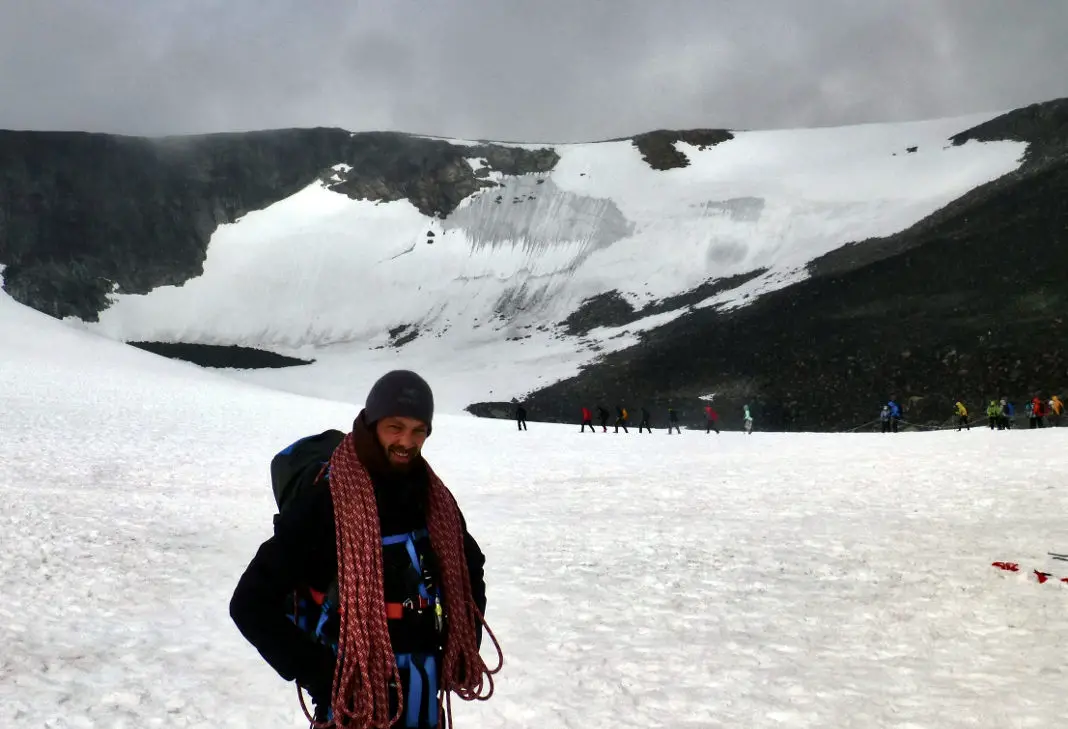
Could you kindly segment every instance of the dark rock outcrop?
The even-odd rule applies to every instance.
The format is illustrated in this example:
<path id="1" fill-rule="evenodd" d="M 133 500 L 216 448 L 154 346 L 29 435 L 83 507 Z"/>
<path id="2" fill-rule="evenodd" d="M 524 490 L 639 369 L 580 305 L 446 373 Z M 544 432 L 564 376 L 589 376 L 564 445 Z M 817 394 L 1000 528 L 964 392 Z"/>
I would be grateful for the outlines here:
<path id="1" fill-rule="evenodd" d="M 579 307 L 560 323 L 565 334 L 576 336 L 584 336 L 597 327 L 616 327 L 632 323 L 646 317 L 692 306 L 718 294 L 735 288 L 764 274 L 767 269 L 760 268 L 743 274 L 709 280 L 691 290 L 648 304 L 637 310 L 616 289 L 586 299 Z"/>
<path id="2" fill-rule="evenodd" d="M 230 345 L 215 345 L 184 343 L 144 342 L 126 342 L 130 345 L 163 356 L 192 363 L 204 367 L 218 368 L 261 369 L 290 367 L 311 364 L 315 360 L 304 360 L 253 348 Z"/>
<path id="3" fill-rule="evenodd" d="M 583 336 L 594 328 L 618 326 L 634 321 L 636 317 L 634 307 L 615 290 L 611 290 L 587 299 L 561 323 L 565 333 L 574 336 Z"/>
<path id="4" fill-rule="evenodd" d="M 425 215 L 443 219 L 454 211 L 461 201 L 482 188 L 496 185 L 475 172 L 465 158 L 486 159 L 487 166 L 480 169 L 511 175 L 550 172 L 560 159 L 553 149 L 528 150 L 489 144 L 474 146 L 457 146 L 446 141 L 382 132 L 355 134 L 342 160 L 353 168 L 338 174 L 342 181 L 331 185 L 330 189 L 357 199 L 389 201 L 407 199 Z"/>
<path id="5" fill-rule="evenodd" d="M 632 140 L 635 147 L 641 152 L 643 160 L 653 168 L 661 171 L 689 166 L 690 160 L 674 146 L 676 142 L 685 142 L 703 149 L 734 139 L 733 134 L 725 130 L 703 129 L 693 130 L 658 130 L 637 135 Z"/>
<path id="6" fill-rule="evenodd" d="M 981 210 L 1006 195 L 1013 196 L 1012 188 L 1049 167 L 1059 167 L 1068 163 L 1068 98 L 1025 107 L 1000 116 L 976 127 L 954 135 L 950 140 L 955 146 L 971 141 L 1018 141 L 1028 144 L 1020 168 L 986 184 L 979 186 L 901 233 L 879 239 L 871 239 L 844 246 L 809 263 L 808 268 L 814 276 L 839 274 L 903 252 L 925 242 L 929 231 L 962 239 L 973 236 L 991 235 L 994 231 L 982 227 L 991 221 L 981 216 L 971 216 L 972 211 Z M 1051 196 L 1044 204 L 1057 206 Z"/>
<path id="7" fill-rule="evenodd" d="M 1024 174 L 1050 163 L 1055 164 L 1062 163 L 1068 150 L 1068 98 L 1036 104 L 1015 110 L 953 136 L 951 140 L 957 146 L 972 140 L 979 141 L 1001 141 L 1008 140 L 1028 143 L 1028 147 L 1024 157 L 1024 164 L 1018 172 Z"/>

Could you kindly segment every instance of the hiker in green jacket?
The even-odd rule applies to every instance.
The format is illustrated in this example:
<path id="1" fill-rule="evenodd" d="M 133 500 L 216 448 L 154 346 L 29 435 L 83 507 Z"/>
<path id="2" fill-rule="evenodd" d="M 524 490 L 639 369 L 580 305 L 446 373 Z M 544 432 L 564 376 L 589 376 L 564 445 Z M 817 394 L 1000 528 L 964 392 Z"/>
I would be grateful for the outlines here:
<path id="1" fill-rule="evenodd" d="M 990 429 L 993 430 L 1000 422 L 1003 414 L 1000 406 L 996 400 L 991 400 L 986 412 L 988 416 Z"/>

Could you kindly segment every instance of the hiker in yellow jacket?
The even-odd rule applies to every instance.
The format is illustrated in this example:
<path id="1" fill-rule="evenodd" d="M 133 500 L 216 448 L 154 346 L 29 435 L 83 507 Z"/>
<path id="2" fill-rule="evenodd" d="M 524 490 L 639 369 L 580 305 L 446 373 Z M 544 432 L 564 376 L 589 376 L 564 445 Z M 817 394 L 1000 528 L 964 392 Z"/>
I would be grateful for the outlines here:
<path id="1" fill-rule="evenodd" d="M 1053 395 L 1049 403 L 1054 427 L 1059 427 L 1062 415 L 1064 411 L 1064 404 L 1058 395 Z"/>
<path id="2" fill-rule="evenodd" d="M 968 412 L 966 406 L 960 401 L 955 402 L 956 411 L 958 418 L 958 433 L 963 428 L 967 428 L 970 432 L 970 425 L 968 422 Z"/>

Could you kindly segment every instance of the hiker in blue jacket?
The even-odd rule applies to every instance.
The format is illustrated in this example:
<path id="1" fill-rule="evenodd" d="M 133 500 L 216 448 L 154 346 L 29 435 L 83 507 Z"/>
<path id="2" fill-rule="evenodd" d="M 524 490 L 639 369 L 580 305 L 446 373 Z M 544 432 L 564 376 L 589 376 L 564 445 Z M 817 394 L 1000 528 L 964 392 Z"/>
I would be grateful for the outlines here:
<path id="1" fill-rule="evenodd" d="M 898 432 L 899 423 L 902 418 L 902 411 L 895 399 L 891 398 L 887 405 L 889 411 L 890 429 L 894 433 Z"/>

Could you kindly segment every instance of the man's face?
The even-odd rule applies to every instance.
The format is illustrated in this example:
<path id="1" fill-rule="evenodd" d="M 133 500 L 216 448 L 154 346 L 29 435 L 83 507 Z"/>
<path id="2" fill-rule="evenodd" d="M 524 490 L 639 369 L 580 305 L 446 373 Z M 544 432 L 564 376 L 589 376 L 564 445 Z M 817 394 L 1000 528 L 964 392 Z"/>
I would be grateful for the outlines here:
<path id="1" fill-rule="evenodd" d="M 386 454 L 390 466 L 397 470 L 407 470 L 418 457 L 422 447 L 428 435 L 426 424 L 419 420 L 413 418 L 397 416 L 383 418 L 378 421 L 375 428 L 377 438 Z"/>

